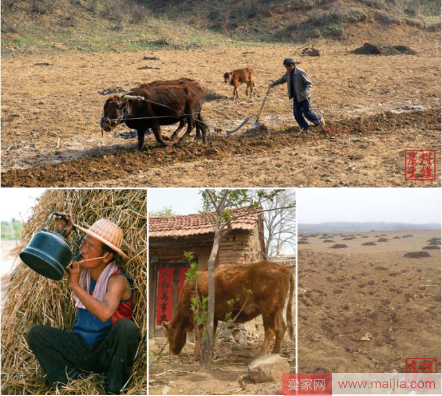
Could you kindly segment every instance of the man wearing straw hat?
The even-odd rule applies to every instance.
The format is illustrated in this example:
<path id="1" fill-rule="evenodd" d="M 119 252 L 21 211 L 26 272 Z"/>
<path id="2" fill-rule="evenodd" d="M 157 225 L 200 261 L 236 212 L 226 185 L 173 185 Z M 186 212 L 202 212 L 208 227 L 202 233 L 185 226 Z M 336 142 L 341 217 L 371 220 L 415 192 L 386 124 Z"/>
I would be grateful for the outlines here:
<path id="1" fill-rule="evenodd" d="M 77 379 L 80 370 L 92 371 L 106 374 L 106 392 L 118 395 L 128 379 L 130 368 L 133 362 L 138 345 L 139 331 L 132 319 L 133 299 L 131 281 L 115 264 L 116 255 L 127 258 L 121 248 L 123 233 L 120 227 L 106 219 L 99 219 L 88 229 L 75 225 L 80 230 L 87 234 L 80 247 L 80 252 L 69 269 L 69 283 L 77 312 L 77 318 L 72 333 L 44 325 L 34 325 L 27 334 L 28 344 L 47 375 L 47 381 L 50 386 L 67 384 L 68 378 Z M 66 223 L 66 227 L 63 236 L 67 237 L 73 229 L 73 223 L 70 214 L 64 213 L 56 219 L 59 233 Z"/>
<path id="2" fill-rule="evenodd" d="M 316 126 L 324 127 L 325 125 L 324 117 L 321 117 L 311 110 L 311 103 L 310 105 L 312 83 L 305 71 L 297 67 L 295 61 L 291 58 L 286 58 L 283 62 L 286 72 L 282 77 L 274 81 L 269 84 L 269 89 L 277 85 L 287 83 L 288 98 L 293 100 L 293 111 L 294 117 L 301 129 L 301 132 L 305 132 L 310 128 L 306 120 L 306 119 L 312 122 Z"/>

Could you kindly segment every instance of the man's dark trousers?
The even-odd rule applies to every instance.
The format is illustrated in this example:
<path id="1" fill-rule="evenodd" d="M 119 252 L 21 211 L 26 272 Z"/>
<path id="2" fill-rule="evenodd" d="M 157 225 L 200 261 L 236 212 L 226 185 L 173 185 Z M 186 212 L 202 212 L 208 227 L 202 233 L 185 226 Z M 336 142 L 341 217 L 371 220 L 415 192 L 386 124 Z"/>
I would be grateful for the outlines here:
<path id="1" fill-rule="evenodd" d="M 28 344 L 47 375 L 47 382 L 51 386 L 57 383 L 67 384 L 68 380 L 67 375 L 75 378 L 78 374 L 77 369 L 79 369 L 101 373 L 106 375 L 106 391 L 117 395 L 129 377 L 130 369 L 133 363 L 139 340 L 139 331 L 133 321 L 126 319 L 120 319 L 111 329 L 109 333 L 104 339 L 99 341 L 91 348 L 80 335 L 43 325 L 34 325 L 27 333 Z"/>
<path id="2" fill-rule="evenodd" d="M 306 99 L 300 102 L 298 102 L 295 95 L 293 102 L 293 110 L 294 116 L 299 125 L 301 129 L 308 130 L 309 126 L 305 119 L 306 117 L 310 121 L 316 125 L 320 125 L 321 121 L 320 117 L 312 111 L 311 112 L 309 99 Z"/>

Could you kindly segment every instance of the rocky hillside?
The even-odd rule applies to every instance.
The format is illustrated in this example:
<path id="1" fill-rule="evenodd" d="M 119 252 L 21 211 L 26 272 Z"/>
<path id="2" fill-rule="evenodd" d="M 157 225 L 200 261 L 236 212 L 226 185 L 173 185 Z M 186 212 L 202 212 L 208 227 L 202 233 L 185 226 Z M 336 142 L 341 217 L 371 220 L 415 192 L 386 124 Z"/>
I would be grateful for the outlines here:
<path id="1" fill-rule="evenodd" d="M 285 42 L 300 43 L 322 41 L 352 41 L 403 38 L 411 34 L 440 32 L 440 0 L 210 0 L 6 0 L 2 0 L 2 48 L 4 54 L 26 51 L 40 51 L 46 49 L 71 49 L 84 51 L 133 50 L 149 47 L 187 48 L 195 46 L 242 42 L 263 43 Z"/>
<path id="2" fill-rule="evenodd" d="M 401 26 L 433 31 L 439 29 L 440 2 L 436 0 L 284 0 L 232 0 L 220 1 L 170 0 L 165 4 L 160 0 L 147 2 L 151 11 L 158 15 L 167 15 L 173 19 L 185 19 L 196 25 L 224 33 L 235 38 L 289 42 L 302 42 L 324 38 L 338 40 L 345 40 L 355 35 L 358 30 L 368 27 L 374 35 L 388 34 L 389 30 Z"/>

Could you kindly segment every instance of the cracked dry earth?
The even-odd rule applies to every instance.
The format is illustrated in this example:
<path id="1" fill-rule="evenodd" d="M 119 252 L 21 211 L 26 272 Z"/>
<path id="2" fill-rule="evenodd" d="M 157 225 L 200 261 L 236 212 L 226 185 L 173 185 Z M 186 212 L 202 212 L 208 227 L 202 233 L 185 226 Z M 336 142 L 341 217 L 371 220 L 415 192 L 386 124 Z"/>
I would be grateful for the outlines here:
<path id="1" fill-rule="evenodd" d="M 404 179 L 404 149 L 434 149 L 440 158 L 440 85 L 435 83 L 440 77 L 440 50 L 436 36 L 416 36 L 410 45 L 419 55 L 375 56 L 355 55 L 348 52 L 357 46 L 324 45 L 320 58 L 300 57 L 292 47 L 285 45 L 239 48 L 224 47 L 181 51 L 162 50 L 154 52 L 158 60 L 143 60 L 147 53 L 67 54 L 42 56 L 30 55 L 2 60 L 2 186 L 167 187 L 219 187 L 223 186 L 240 187 L 334 187 L 339 186 L 370 187 L 432 187 L 440 185 L 440 166 L 433 182 L 409 182 Z M 189 139 L 180 147 L 158 147 L 152 137 L 148 136 L 143 153 L 136 152 L 136 139 L 127 142 L 111 133 L 101 136 L 99 126 L 102 107 L 107 97 L 99 94 L 101 90 L 120 87 L 127 89 L 143 82 L 182 77 L 195 78 L 211 92 L 213 98 L 204 105 L 204 117 L 213 128 L 209 146 Z M 228 136 L 213 132 L 214 127 L 224 130 L 232 129 L 249 115 L 258 113 L 269 82 L 283 74 L 281 60 L 289 55 L 297 58 L 313 80 L 313 105 L 325 116 L 332 133 L 323 134 L 313 128 L 307 134 L 298 136 L 284 86 L 275 87 L 267 99 L 261 120 L 269 132 L 252 130 L 253 120 L 237 133 Z M 222 76 L 225 71 L 244 66 L 255 67 L 257 93 L 251 100 L 244 97 L 245 86 L 240 88 L 241 101 L 231 101 L 231 87 L 223 84 Z M 147 63 L 160 69 L 139 69 Z M 115 132 L 128 132 L 127 128 L 119 126 Z M 171 133 L 172 128 L 164 128 L 165 134 Z"/>

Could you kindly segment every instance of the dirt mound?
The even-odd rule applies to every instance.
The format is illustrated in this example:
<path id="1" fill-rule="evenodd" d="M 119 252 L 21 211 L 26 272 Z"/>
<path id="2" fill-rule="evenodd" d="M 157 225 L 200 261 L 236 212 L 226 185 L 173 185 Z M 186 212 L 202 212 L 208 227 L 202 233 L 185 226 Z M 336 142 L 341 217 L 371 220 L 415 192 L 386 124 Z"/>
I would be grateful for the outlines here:
<path id="1" fill-rule="evenodd" d="M 376 44 L 366 43 L 361 47 L 357 48 L 352 52 L 356 54 L 377 55 L 396 55 L 403 54 L 412 55 L 416 55 L 417 53 L 409 47 L 404 45 L 396 45 L 394 46 L 382 44 Z"/>
<path id="2" fill-rule="evenodd" d="M 330 247 L 334 249 L 343 248 L 347 248 L 349 247 L 345 244 L 336 244 Z"/>
<path id="3" fill-rule="evenodd" d="M 335 241 L 330 239 L 326 239 L 322 241 L 325 243 L 330 243 Z"/>
<path id="4" fill-rule="evenodd" d="M 364 373 L 405 372 L 404 358 L 409 352 L 411 344 L 416 356 L 429 356 L 438 354 L 440 350 L 440 256 L 417 260 L 404 260 L 403 241 L 389 244 L 382 244 L 370 249 L 358 244 L 344 251 L 330 252 L 322 242 L 305 249 L 299 248 L 298 267 L 300 297 L 298 301 L 298 372 L 311 372 L 319 367 L 327 368 L 328 372 L 341 373 L 357 372 Z M 413 240 L 407 240 L 408 251 L 420 250 L 423 241 L 433 236 L 427 232 L 418 233 Z M 395 232 L 387 234 L 390 239 L 395 236 Z"/>
<path id="5" fill-rule="evenodd" d="M 309 244 L 309 242 L 305 240 L 300 240 L 302 241 L 298 241 L 298 244 Z"/>
<path id="6" fill-rule="evenodd" d="M 343 238 L 343 240 L 353 240 L 357 238 L 354 237 L 347 237 Z"/>
<path id="7" fill-rule="evenodd" d="M 404 257 L 411 258 L 420 258 L 431 257 L 431 256 L 428 252 L 424 251 L 425 252 L 421 251 L 417 252 L 410 252 L 405 254 Z"/>
<path id="8" fill-rule="evenodd" d="M 441 245 L 441 238 L 433 238 L 427 241 L 429 245 Z"/>
<path id="9" fill-rule="evenodd" d="M 422 250 L 441 250 L 441 247 L 436 245 L 430 245 L 423 247 Z"/>
<path id="10" fill-rule="evenodd" d="M 377 242 L 387 242 L 390 241 L 386 238 L 379 238 Z"/>
<path id="11" fill-rule="evenodd" d="M 396 236 L 392 239 L 402 239 L 398 236 Z"/>
<path id="12" fill-rule="evenodd" d="M 362 246 L 374 246 L 377 244 L 374 242 L 365 242 L 367 243 L 363 243 Z"/>

